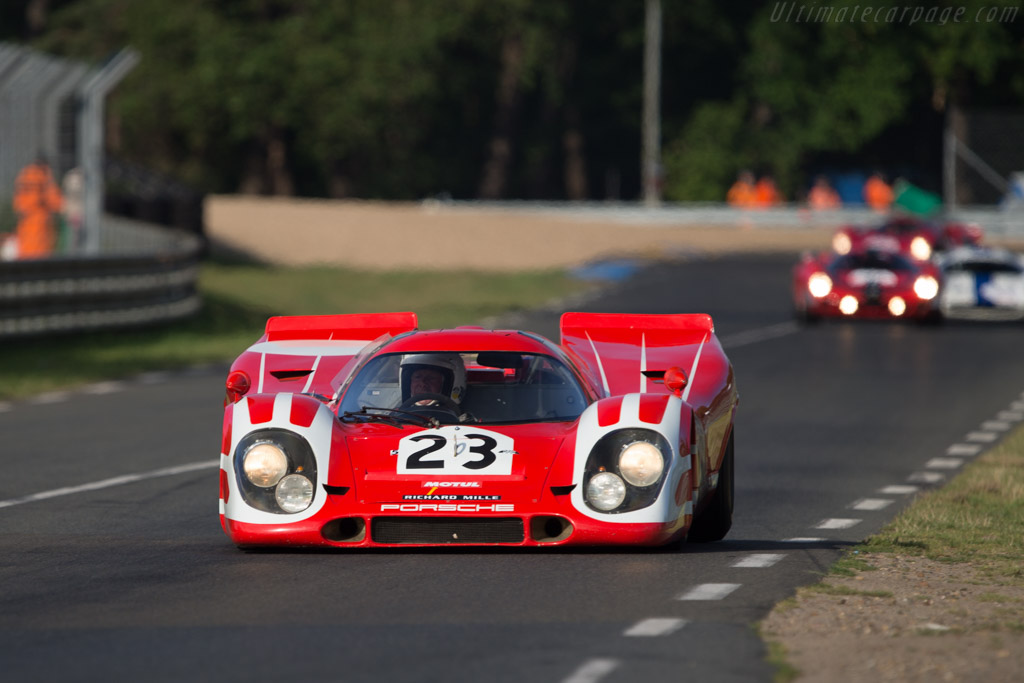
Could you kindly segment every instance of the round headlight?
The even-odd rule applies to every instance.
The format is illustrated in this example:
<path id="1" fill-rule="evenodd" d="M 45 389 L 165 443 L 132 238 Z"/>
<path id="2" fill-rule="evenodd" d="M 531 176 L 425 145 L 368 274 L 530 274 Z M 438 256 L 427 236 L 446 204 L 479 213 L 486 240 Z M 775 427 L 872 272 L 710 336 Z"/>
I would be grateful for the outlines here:
<path id="1" fill-rule="evenodd" d="M 894 316 L 898 317 L 904 314 L 907 308 L 906 303 L 903 298 L 896 296 L 888 302 L 888 311 Z"/>
<path id="2" fill-rule="evenodd" d="M 911 255 L 918 260 L 927 260 L 931 257 L 932 250 L 931 246 L 925 238 L 920 236 L 917 236 L 911 241 L 910 248 Z"/>
<path id="3" fill-rule="evenodd" d="M 638 487 L 646 487 L 658 481 L 663 471 L 664 465 L 664 459 L 660 450 L 652 444 L 647 442 L 635 442 L 626 446 L 620 455 L 619 462 L 619 470 L 623 478 L 629 483 Z"/>
<path id="4" fill-rule="evenodd" d="M 620 505 L 624 501 L 626 491 L 624 481 L 618 476 L 610 472 L 601 472 L 592 477 L 588 483 L 586 493 L 588 502 L 599 510 L 606 511 L 612 510 Z"/>
<path id="5" fill-rule="evenodd" d="M 839 308 L 842 313 L 846 315 L 852 315 L 858 310 L 859 304 L 856 298 L 851 295 L 847 295 L 842 298 L 839 304 Z"/>
<path id="6" fill-rule="evenodd" d="M 844 255 L 850 252 L 852 247 L 852 239 L 845 233 L 839 232 L 834 235 L 832 242 L 833 248 L 835 252 L 841 255 Z"/>
<path id="7" fill-rule="evenodd" d="M 923 275 L 916 279 L 914 285 L 914 291 L 917 296 L 924 300 L 931 300 L 937 295 L 939 288 L 938 282 L 934 277 L 927 275 Z"/>
<path id="8" fill-rule="evenodd" d="M 828 295 L 832 288 L 832 282 L 830 278 L 827 274 L 820 272 L 816 272 L 811 275 L 808 280 L 808 289 L 812 296 L 816 298 L 822 298 Z"/>
<path id="9" fill-rule="evenodd" d="M 275 497 L 279 506 L 286 512 L 292 513 L 304 511 L 311 504 L 313 497 L 313 485 L 307 477 L 297 474 L 292 474 L 282 478 L 275 491 Z"/>
<path id="10" fill-rule="evenodd" d="M 288 466 L 288 460 L 283 450 L 276 444 L 266 442 L 255 444 L 247 450 L 243 457 L 243 469 L 246 476 L 254 485 L 265 488 L 270 487 L 278 483 L 287 472 Z"/>

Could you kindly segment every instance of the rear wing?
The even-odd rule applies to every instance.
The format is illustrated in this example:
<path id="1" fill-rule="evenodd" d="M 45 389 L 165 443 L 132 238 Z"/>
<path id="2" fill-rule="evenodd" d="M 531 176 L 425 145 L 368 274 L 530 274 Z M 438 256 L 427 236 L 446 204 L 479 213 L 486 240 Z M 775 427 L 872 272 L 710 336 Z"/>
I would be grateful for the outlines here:
<path id="1" fill-rule="evenodd" d="M 395 335 L 416 329 L 417 325 L 416 313 L 411 312 L 394 313 L 294 316 L 281 316 L 271 317 L 266 324 L 266 341 L 294 340 L 307 339 L 324 339 L 373 340 L 385 334 Z"/>
<path id="2" fill-rule="evenodd" d="M 587 365 L 592 377 L 599 378 L 607 395 L 641 392 L 665 392 L 664 386 L 656 382 L 659 373 L 671 367 L 679 367 L 688 375 L 691 384 L 710 387 L 719 382 L 728 363 L 715 336 L 712 318 L 706 314 L 619 314 L 566 312 L 560 320 L 561 345 Z"/>

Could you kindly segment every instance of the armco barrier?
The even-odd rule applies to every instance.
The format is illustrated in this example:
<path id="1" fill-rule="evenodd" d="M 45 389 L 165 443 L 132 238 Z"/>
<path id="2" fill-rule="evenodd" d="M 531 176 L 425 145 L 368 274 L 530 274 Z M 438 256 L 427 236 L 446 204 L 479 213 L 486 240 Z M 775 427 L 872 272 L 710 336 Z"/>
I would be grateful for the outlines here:
<path id="1" fill-rule="evenodd" d="M 99 257 L 58 256 L 50 259 L 0 262 L 0 338 L 6 338 L 134 326 L 169 321 L 187 316 L 199 310 L 201 302 L 196 286 L 202 240 L 194 235 L 106 215 L 103 222 L 104 249 Z"/>

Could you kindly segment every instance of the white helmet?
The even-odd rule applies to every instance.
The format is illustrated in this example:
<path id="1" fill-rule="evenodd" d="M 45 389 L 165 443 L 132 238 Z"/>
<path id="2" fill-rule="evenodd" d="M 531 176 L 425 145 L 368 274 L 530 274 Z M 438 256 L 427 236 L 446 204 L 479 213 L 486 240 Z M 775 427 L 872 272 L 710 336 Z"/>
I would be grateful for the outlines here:
<path id="1" fill-rule="evenodd" d="M 457 403 L 461 402 L 466 390 L 466 371 L 462 357 L 457 353 L 423 353 L 405 356 L 401 362 L 400 381 L 403 400 L 407 400 L 410 396 L 411 377 L 414 371 L 421 368 L 430 368 L 440 371 L 444 377 L 443 382 L 442 394 L 449 397 Z"/>

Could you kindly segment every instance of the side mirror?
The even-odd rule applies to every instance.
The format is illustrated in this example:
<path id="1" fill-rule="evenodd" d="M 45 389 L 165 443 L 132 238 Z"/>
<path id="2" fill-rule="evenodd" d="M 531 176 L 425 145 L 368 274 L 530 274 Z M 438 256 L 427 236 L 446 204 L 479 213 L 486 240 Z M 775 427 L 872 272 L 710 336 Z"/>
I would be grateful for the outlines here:
<path id="1" fill-rule="evenodd" d="M 684 371 L 680 367 L 672 366 L 665 371 L 664 379 L 664 383 L 667 389 L 677 396 L 680 395 L 683 389 L 688 384 L 688 379 Z"/>

